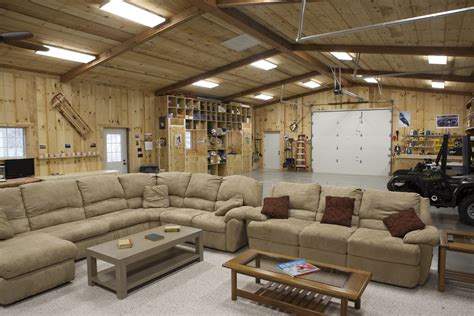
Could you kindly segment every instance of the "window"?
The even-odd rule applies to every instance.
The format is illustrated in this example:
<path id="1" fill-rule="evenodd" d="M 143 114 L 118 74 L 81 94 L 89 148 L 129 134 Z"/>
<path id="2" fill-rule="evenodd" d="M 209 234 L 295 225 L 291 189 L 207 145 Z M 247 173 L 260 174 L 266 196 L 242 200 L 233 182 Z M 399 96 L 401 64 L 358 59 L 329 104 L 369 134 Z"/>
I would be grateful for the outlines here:
<path id="1" fill-rule="evenodd" d="M 107 134 L 106 145 L 107 158 L 107 162 L 121 162 L 122 160 L 121 138 L 121 134 Z"/>
<path id="2" fill-rule="evenodd" d="M 25 147 L 24 128 L 4 128 L 0 127 L 0 158 L 24 158 L 26 150 L 25 151 Z"/>
<path id="3" fill-rule="evenodd" d="M 192 150 L 192 140 L 191 133 L 190 131 L 186 131 L 185 137 L 186 143 L 186 149 L 190 150 L 191 148 Z"/>

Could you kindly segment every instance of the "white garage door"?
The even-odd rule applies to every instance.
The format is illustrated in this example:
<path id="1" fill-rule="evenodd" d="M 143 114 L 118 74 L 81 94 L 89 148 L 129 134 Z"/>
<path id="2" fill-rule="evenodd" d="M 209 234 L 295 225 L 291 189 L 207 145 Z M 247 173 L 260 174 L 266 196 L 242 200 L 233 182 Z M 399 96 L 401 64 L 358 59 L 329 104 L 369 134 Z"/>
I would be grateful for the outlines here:
<path id="1" fill-rule="evenodd" d="M 312 116 L 312 151 L 313 163 L 312 161 L 313 172 L 367 175 L 380 175 L 387 176 L 390 171 L 391 126 L 392 112 L 389 108 L 372 110 L 326 111 L 314 112 Z"/>

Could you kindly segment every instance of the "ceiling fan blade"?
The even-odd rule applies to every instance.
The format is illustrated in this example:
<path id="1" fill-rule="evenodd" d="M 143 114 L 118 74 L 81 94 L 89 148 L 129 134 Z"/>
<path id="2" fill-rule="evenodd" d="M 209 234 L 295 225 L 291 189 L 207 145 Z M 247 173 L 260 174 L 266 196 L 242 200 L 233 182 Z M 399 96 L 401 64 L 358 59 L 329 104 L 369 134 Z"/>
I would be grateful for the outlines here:
<path id="1" fill-rule="evenodd" d="M 46 47 L 42 45 L 31 43 L 23 41 L 15 41 L 13 42 L 5 42 L 5 44 L 12 46 L 37 51 L 47 51 L 50 50 Z"/>
<path id="2" fill-rule="evenodd" d="M 0 33 L 0 42 L 8 42 L 12 41 L 23 40 L 28 39 L 33 37 L 33 34 L 30 32 L 8 32 L 4 33 Z"/>

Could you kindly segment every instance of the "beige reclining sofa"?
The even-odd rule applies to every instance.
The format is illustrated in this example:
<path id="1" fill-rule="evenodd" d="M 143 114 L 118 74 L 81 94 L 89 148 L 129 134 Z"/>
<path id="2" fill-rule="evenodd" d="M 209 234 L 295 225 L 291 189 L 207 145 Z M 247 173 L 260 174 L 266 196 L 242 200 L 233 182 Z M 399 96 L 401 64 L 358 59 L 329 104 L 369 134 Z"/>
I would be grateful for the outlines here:
<path id="1" fill-rule="evenodd" d="M 24 185 L 18 188 L 0 189 L 0 206 L 14 232 L 13 238 L 0 241 L 0 304 L 5 305 L 73 280 L 75 275 L 74 260 L 83 258 L 87 247 L 122 237 L 167 223 L 172 223 L 200 228 L 204 230 L 204 245 L 216 249 L 233 252 L 247 244 L 245 214 L 261 204 L 262 192 L 262 185 L 255 180 L 242 176 L 217 177 L 212 175 L 171 172 L 156 174 L 129 174 L 117 176 L 99 176 L 85 177 L 74 180 L 59 180 Z M 142 208 L 144 186 L 152 186 L 157 184 L 167 184 L 169 192 L 170 208 Z M 230 199 L 236 195 L 243 195 L 244 206 L 233 209 L 223 216 L 216 216 L 214 211 L 218 203 Z"/>
<path id="2" fill-rule="evenodd" d="M 289 219 L 268 219 L 262 214 L 258 215 L 260 208 L 253 210 L 253 218 L 248 224 L 248 232 L 249 244 L 251 248 L 270 252 L 274 252 L 302 258 L 356 268 L 372 272 L 372 280 L 407 287 L 414 287 L 425 282 L 429 273 L 434 248 L 439 242 L 438 230 L 432 226 L 429 200 L 421 197 L 417 194 L 369 190 L 364 191 L 357 188 L 348 188 L 314 184 L 303 184 L 280 182 L 273 186 L 271 193 L 273 197 L 286 195 L 290 196 Z M 324 213 L 326 196 L 338 196 L 355 198 L 352 227 L 320 223 Z M 408 233 L 403 239 L 392 237 L 382 221 L 384 217 L 412 207 L 426 226 L 423 230 L 419 230 Z"/>

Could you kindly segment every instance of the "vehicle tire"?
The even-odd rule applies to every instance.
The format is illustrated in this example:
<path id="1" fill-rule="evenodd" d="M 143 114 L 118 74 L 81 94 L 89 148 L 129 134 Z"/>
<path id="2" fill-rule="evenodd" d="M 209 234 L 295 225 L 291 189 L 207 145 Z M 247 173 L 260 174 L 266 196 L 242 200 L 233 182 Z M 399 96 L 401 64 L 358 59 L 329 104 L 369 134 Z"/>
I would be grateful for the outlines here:
<path id="1" fill-rule="evenodd" d="M 474 226 L 474 195 L 468 195 L 461 200 L 458 206 L 458 210 L 459 216 L 461 221 L 469 225 Z"/>
<path id="2" fill-rule="evenodd" d="M 283 164 L 283 168 L 287 168 L 287 163 L 285 161 Z"/>

